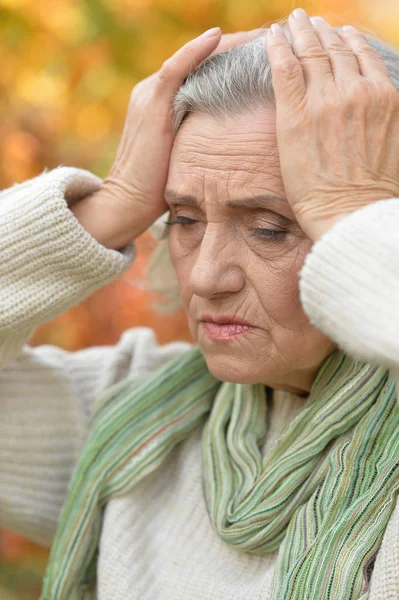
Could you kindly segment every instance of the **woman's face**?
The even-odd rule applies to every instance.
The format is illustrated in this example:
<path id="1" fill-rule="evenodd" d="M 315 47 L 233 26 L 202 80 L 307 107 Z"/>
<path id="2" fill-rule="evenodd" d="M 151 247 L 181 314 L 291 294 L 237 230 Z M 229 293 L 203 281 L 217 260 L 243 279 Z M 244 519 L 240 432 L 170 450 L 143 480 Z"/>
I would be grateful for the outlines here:
<path id="1" fill-rule="evenodd" d="M 299 295 L 299 272 L 312 243 L 298 225 L 287 201 L 280 169 L 275 124 L 275 110 L 266 108 L 247 115 L 216 119 L 197 113 L 189 117 L 178 131 L 172 152 L 165 197 L 171 211 L 171 220 L 181 222 L 170 227 L 169 246 L 172 262 L 176 271 L 191 333 L 201 349 L 211 373 L 220 380 L 241 383 L 263 383 L 273 388 L 305 394 L 310 390 L 322 361 L 338 347 L 310 323 L 302 308 Z M 228 316 L 243 319 L 252 326 L 242 333 L 229 327 L 211 329 L 203 320 Z"/>

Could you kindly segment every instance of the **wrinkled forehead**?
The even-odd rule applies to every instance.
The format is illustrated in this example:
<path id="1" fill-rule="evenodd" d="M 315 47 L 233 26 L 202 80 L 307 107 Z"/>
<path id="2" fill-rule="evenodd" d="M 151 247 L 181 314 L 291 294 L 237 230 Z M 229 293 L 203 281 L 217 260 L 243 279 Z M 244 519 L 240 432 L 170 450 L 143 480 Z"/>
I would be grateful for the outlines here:
<path id="1" fill-rule="evenodd" d="M 284 188 L 281 174 L 277 143 L 274 109 L 265 107 L 248 114 L 232 116 L 214 117 L 201 113 L 195 113 L 185 120 L 177 133 L 171 155 L 167 187 L 177 191 L 181 194 L 193 194 L 199 199 L 207 197 L 242 194 L 245 189 L 246 194 L 259 194 L 265 191 L 273 192 L 284 196 Z"/>

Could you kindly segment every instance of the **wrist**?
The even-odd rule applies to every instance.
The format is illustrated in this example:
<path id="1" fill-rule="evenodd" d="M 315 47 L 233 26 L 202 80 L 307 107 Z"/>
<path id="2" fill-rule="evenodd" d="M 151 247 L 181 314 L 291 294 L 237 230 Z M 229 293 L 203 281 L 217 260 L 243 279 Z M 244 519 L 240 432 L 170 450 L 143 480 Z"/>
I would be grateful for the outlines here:
<path id="1" fill-rule="evenodd" d="M 335 214 L 320 216 L 316 210 L 313 215 L 308 211 L 305 219 L 296 213 L 296 218 L 301 228 L 308 237 L 310 239 L 315 242 L 331 229 L 342 219 L 368 205 L 383 200 L 394 197 L 382 192 L 378 194 L 374 191 L 366 197 L 364 195 L 360 198 L 349 198 L 349 202 L 344 198 L 337 198 L 335 203 L 336 205 Z M 331 209 L 331 213 L 335 212 Z"/>
<path id="2" fill-rule="evenodd" d="M 311 222 L 308 226 L 304 225 L 300 225 L 302 229 L 309 239 L 314 243 L 318 241 L 323 235 L 333 228 L 336 223 L 349 214 L 350 213 L 344 213 L 328 220 L 329 221 L 315 222 L 317 221 Z"/>
<path id="3" fill-rule="evenodd" d="M 127 214 L 126 208 L 123 209 L 123 215 L 121 209 L 117 209 L 96 193 L 83 199 L 70 208 L 80 223 L 91 236 L 100 244 L 109 249 L 119 250 L 131 243 L 145 231 L 142 226 L 137 226 L 138 218 L 134 223 L 131 216 Z"/>

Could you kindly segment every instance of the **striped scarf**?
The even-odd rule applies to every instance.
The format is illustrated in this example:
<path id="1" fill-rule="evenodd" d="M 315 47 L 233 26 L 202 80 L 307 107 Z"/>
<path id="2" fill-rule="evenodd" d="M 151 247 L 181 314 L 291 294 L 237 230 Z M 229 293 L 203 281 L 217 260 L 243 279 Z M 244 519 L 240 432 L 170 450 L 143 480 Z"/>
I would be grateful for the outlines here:
<path id="1" fill-rule="evenodd" d="M 201 455 L 204 498 L 214 532 L 226 543 L 243 552 L 264 555 L 280 548 L 274 574 L 271 600 L 366 600 L 369 596 L 369 581 L 375 559 L 399 490 L 399 406 L 396 401 L 394 376 L 385 369 L 358 362 L 339 350 L 324 359 L 302 411 L 287 426 L 263 458 L 260 449 L 267 436 L 267 407 L 265 385 L 222 383 L 211 375 L 198 348 L 194 347 L 149 376 L 115 383 L 96 400 L 90 430 L 69 485 L 67 499 L 62 510 L 44 581 L 41 600 L 82 600 L 95 583 L 97 559 L 104 507 L 112 498 L 126 494 L 141 480 L 160 466 L 171 450 L 197 427 L 202 426 Z"/>

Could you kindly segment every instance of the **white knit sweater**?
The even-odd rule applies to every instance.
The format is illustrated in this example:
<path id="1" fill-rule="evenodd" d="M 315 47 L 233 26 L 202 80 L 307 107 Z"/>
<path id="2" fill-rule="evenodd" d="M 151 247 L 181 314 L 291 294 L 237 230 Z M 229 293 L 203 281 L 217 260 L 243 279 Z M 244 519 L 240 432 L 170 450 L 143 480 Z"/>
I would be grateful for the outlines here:
<path id="1" fill-rule="evenodd" d="M 127 329 L 116 346 L 95 347 L 72 353 L 49 345 L 33 348 L 26 344 L 36 327 L 60 314 L 126 271 L 136 257 L 133 244 L 119 252 L 102 247 L 80 224 L 68 207 L 98 187 L 99 179 L 85 171 L 62 167 L 0 193 L 0 524 L 48 547 L 51 543 L 71 473 L 87 432 L 93 398 L 115 381 L 151 371 L 190 347 L 185 341 L 159 346 L 150 328 Z M 100 546 L 96 600 L 267 600 L 277 552 L 264 557 L 249 556 L 223 544 L 211 528 L 202 494 L 200 466 L 199 429 L 172 451 L 162 468 L 142 481 L 129 495 L 112 501 L 106 508 Z M 374 203 L 341 220 L 314 245 L 300 274 L 301 301 L 310 321 L 353 356 L 391 369 L 397 375 L 399 371 L 399 198 Z M 399 600 L 399 502 L 389 522 L 372 574 L 370 600 Z M 285 392 L 274 392 L 266 450 L 287 422 L 300 410 L 304 400 Z"/>

